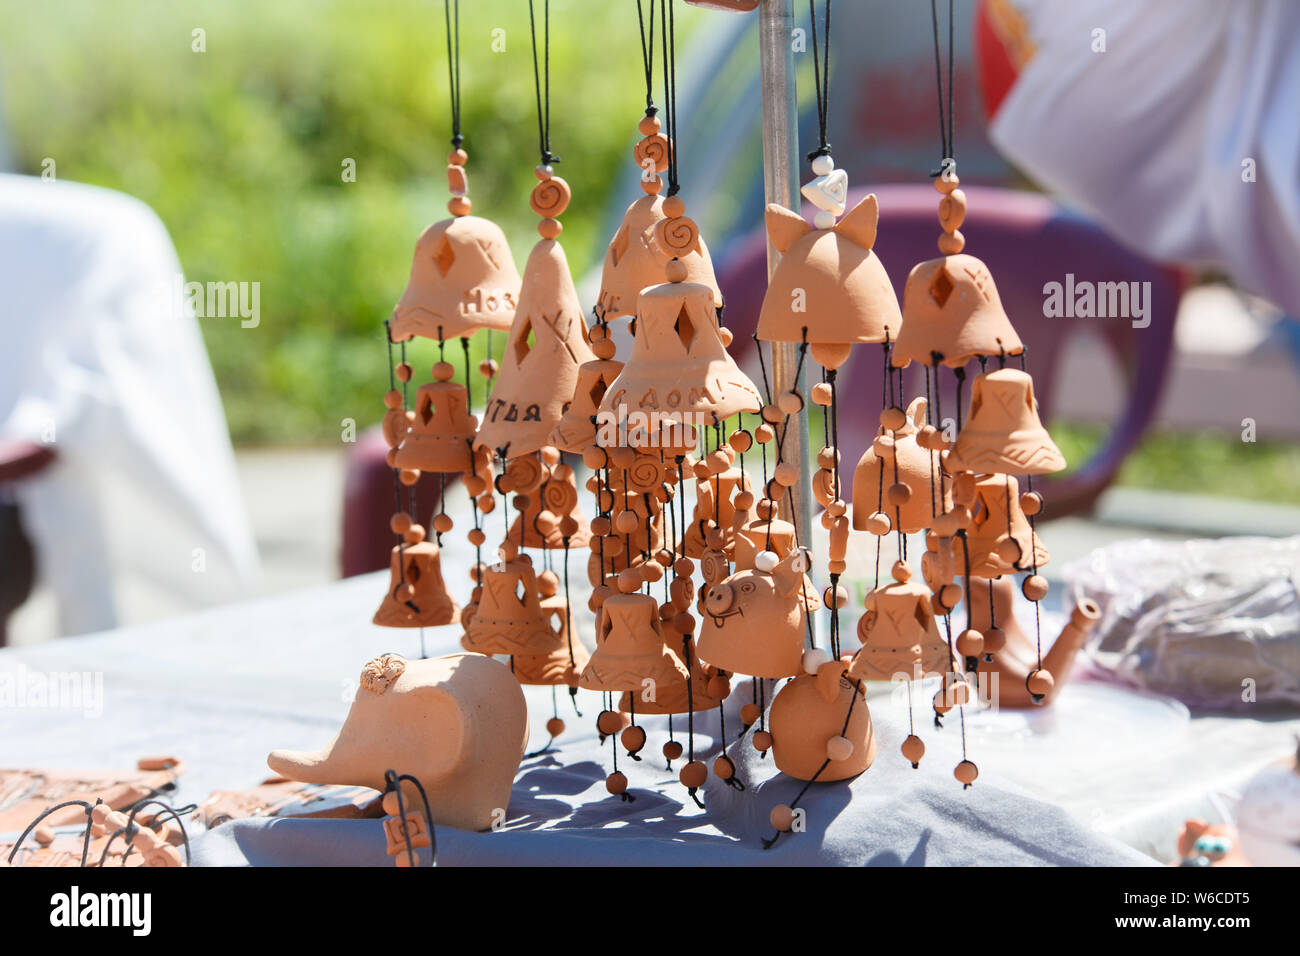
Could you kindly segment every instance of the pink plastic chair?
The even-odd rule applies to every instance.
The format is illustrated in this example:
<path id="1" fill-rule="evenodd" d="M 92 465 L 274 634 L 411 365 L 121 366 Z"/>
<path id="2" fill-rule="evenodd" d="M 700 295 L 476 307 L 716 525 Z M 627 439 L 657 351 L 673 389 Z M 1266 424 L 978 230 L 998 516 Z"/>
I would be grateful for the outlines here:
<path id="1" fill-rule="evenodd" d="M 1107 439 L 1092 458 L 1059 477 L 1034 483 L 1044 491 L 1051 517 L 1087 511 L 1111 481 L 1153 418 L 1170 363 L 1174 323 L 1184 281 L 1178 271 L 1155 264 L 1124 248 L 1089 221 L 1071 214 L 1041 194 L 984 186 L 966 187 L 970 210 L 962 230 L 970 251 L 988 264 L 1006 310 L 1028 350 L 1027 369 L 1034 375 L 1042 420 L 1050 421 L 1052 398 L 1050 386 L 1067 355 L 1069 334 L 1085 324 L 1101 334 L 1115 355 L 1128 385 L 1127 402 Z M 937 192 L 927 185 L 886 185 L 875 189 L 881 207 L 876 250 L 892 280 L 901 303 L 904 283 L 913 264 L 938 255 Z M 717 273 L 726 303 L 724 321 L 735 334 L 733 353 L 748 369 L 757 370 L 752 337 L 766 284 L 766 239 L 760 229 L 741 243 Z M 1150 325 L 1138 330 L 1126 319 L 1044 317 L 1045 283 L 1064 282 L 1070 272 L 1077 282 L 1150 282 Z M 882 348 L 860 345 L 839 375 L 839 428 L 845 466 L 850 469 L 876 432 L 882 396 Z M 907 397 L 924 393 L 923 372 L 914 366 L 904 386 Z M 944 370 L 943 414 L 956 408 L 952 373 Z M 870 191 L 863 189 L 849 197 L 850 207 Z M 980 371 L 978 363 L 970 363 L 967 381 Z M 818 376 L 821 369 L 809 360 L 809 372 Z"/>

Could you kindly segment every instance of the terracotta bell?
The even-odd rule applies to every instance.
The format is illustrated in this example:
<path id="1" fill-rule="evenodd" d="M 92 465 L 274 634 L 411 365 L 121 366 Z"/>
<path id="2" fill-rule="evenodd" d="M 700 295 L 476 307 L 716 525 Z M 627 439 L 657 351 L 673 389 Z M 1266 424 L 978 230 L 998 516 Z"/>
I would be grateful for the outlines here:
<path id="1" fill-rule="evenodd" d="M 484 568 L 481 575 L 482 594 L 473 617 L 462 638 L 462 646 L 467 650 L 483 654 L 537 655 L 550 653 L 554 647 L 554 635 L 546 614 L 541 607 L 536 576 L 530 560 L 525 557 L 517 557 L 512 560 Z"/>
<path id="2" fill-rule="evenodd" d="M 723 303 L 707 247 L 701 237 L 686 251 L 672 250 L 671 256 L 654 242 L 656 226 L 665 218 L 663 196 L 649 195 L 636 200 L 626 210 L 621 224 L 607 248 L 603 266 L 601 287 L 595 311 L 603 321 L 636 314 L 639 293 L 645 288 L 663 282 L 667 263 L 674 254 L 686 269 L 686 281 L 708 286 L 714 307 L 720 307 Z"/>
<path id="3" fill-rule="evenodd" d="M 547 686 L 557 685 L 578 686 L 578 680 L 590 657 L 588 650 L 576 636 L 571 634 L 571 620 L 565 600 L 560 595 L 551 595 L 540 599 L 541 607 L 547 618 L 553 638 L 551 648 L 545 653 L 512 656 L 511 668 L 519 684 Z"/>
<path id="4" fill-rule="evenodd" d="M 440 340 L 471 335 L 480 328 L 503 330 L 510 328 L 520 296 L 521 280 L 503 231 L 493 222 L 479 217 L 466 215 L 438 222 L 426 228 L 417 241 L 409 282 L 392 315 L 391 336 L 397 342 L 416 336 Z"/>
<path id="5" fill-rule="evenodd" d="M 700 713 L 717 707 L 723 701 L 709 694 L 709 686 L 712 679 L 719 675 L 719 670 L 700 661 L 694 647 L 694 640 L 688 635 L 686 639 L 691 648 L 691 659 L 689 689 L 687 680 L 672 681 L 654 688 L 653 699 L 646 699 L 650 696 L 646 690 L 624 692 L 618 708 L 621 712 L 653 715 L 684 714 L 690 712 Z M 677 634 L 669 622 L 661 622 L 661 627 L 669 636 L 669 647 L 680 661 L 681 657 L 675 649 L 682 646 L 681 635 Z"/>
<path id="6" fill-rule="evenodd" d="M 421 541 L 417 543 L 401 545 L 392 549 L 391 558 L 390 587 L 373 618 L 373 624 L 388 627 L 414 627 L 437 626 L 455 623 L 460 620 L 460 610 L 448 594 L 441 572 L 439 548 L 433 541 Z"/>
<path id="7" fill-rule="evenodd" d="M 982 374 L 975 378 L 972 385 L 969 414 L 947 459 L 946 466 L 950 472 L 963 470 L 975 473 L 1028 474 L 1034 475 L 1058 472 L 1066 467 L 1065 459 L 1040 421 L 1030 374 L 1017 369 L 1004 368 Z"/>
<path id="8" fill-rule="evenodd" d="M 831 229 L 815 229 L 798 214 L 777 204 L 767 205 L 766 218 L 768 236 L 782 256 L 765 295 L 757 330 L 760 340 L 811 343 L 811 355 L 826 368 L 837 368 L 848 356 L 850 346 L 859 343 L 880 343 L 899 338 L 902 318 L 893 287 L 879 258 L 873 252 L 878 220 L 877 198 L 869 194 Z"/>
<path id="9" fill-rule="evenodd" d="M 918 397 L 908 406 L 905 426 L 892 432 L 882 427 L 877 437 L 860 458 L 854 473 L 853 486 L 853 528 L 880 534 L 901 530 L 910 534 L 930 527 L 936 515 L 951 510 L 951 496 L 945 482 L 943 496 L 939 494 L 940 485 L 939 460 L 931 451 L 920 446 L 917 439 L 919 429 L 925 425 L 927 405 L 926 398 Z M 905 502 L 899 504 L 890 496 L 891 489 L 898 484 L 906 485 L 908 492 Z M 872 517 L 881 515 L 888 520 L 888 526 L 879 518 L 873 522 Z"/>
<path id="10" fill-rule="evenodd" d="M 737 367 L 725 349 L 710 287 L 699 283 L 672 281 L 646 288 L 639 297 L 634 344 L 628 363 L 603 397 L 600 410 L 633 431 L 633 416 L 668 416 L 689 426 L 710 425 L 743 411 L 756 412 L 763 406 L 758 392 L 747 376 Z"/>
<path id="11" fill-rule="evenodd" d="M 971 520 L 966 530 L 966 541 L 969 548 L 970 572 L 971 577 L 992 578 L 1040 568 L 1050 560 L 1049 553 L 1031 526 L 1022 508 L 1018 482 L 1013 476 L 994 474 L 975 481 L 975 500 L 970 504 Z M 961 537 L 952 539 L 957 573 L 964 573 L 966 560 Z"/>
<path id="12" fill-rule="evenodd" d="M 890 681 L 897 678 L 918 679 L 925 675 L 950 673 L 954 668 L 948 645 L 940 634 L 932 608 L 930 592 L 923 584 L 910 580 L 895 581 L 871 590 L 865 598 L 866 611 L 858 623 L 858 634 L 863 646 L 853 658 L 848 675 L 854 679 Z"/>
<path id="13" fill-rule="evenodd" d="M 521 689 L 504 664 L 476 654 L 458 654 L 422 660 L 408 660 L 388 653 L 369 662 L 361 672 L 358 690 L 348 715 L 335 739 L 319 752 L 273 751 L 267 758 L 268 767 L 282 777 L 311 784 L 361 786 L 384 791 L 387 770 L 416 777 L 428 795 L 434 824 L 470 830 L 488 830 L 509 804 L 514 779 L 528 740 L 527 707 Z M 414 787 L 404 781 L 401 786 L 409 805 L 424 807 Z"/>
<path id="14" fill-rule="evenodd" d="M 597 646 L 580 678 L 580 686 L 587 689 L 614 692 L 624 691 L 641 692 L 645 686 L 666 687 L 675 682 L 685 682 L 689 675 L 679 658 L 666 644 L 660 624 L 658 605 L 654 598 L 643 592 L 612 594 L 604 600 L 598 620 Z"/>
<path id="15" fill-rule="evenodd" d="M 865 696 L 859 684 L 846 677 L 846 664 L 842 661 L 827 661 L 813 674 L 802 673 L 780 689 L 772 703 L 769 719 L 773 758 L 781 773 L 799 780 L 838 781 L 860 774 L 871 766 L 876 753 L 876 740 Z"/>
<path id="16" fill-rule="evenodd" d="M 806 625 L 807 600 L 816 596 L 805 594 L 805 577 L 810 564 L 806 550 L 799 548 L 778 563 L 773 552 L 760 556 L 754 569 L 739 571 L 710 587 L 706 593 L 704 615 L 699 643 L 699 654 L 704 661 L 726 671 L 766 678 L 788 677 L 800 673 L 807 630 Z"/>
<path id="17" fill-rule="evenodd" d="M 468 412 L 469 398 L 466 386 L 449 380 L 452 374 L 450 363 L 439 363 L 434 370 L 436 380 L 419 387 L 409 428 L 397 449 L 393 462 L 394 468 L 436 473 L 461 473 L 474 471 L 472 448 L 478 420 Z"/>
<path id="18" fill-rule="evenodd" d="M 583 364 L 578 369 L 577 382 L 571 399 L 549 439 L 549 443 L 563 451 L 581 453 L 596 442 L 597 425 L 594 420 L 606 392 L 622 371 L 624 364 L 611 358 L 599 358 Z M 593 352 L 602 353 L 601 342 L 592 341 Z"/>
<path id="19" fill-rule="evenodd" d="M 891 363 L 896 367 L 904 367 L 914 360 L 926 365 L 936 364 L 935 353 L 939 356 L 937 362 L 954 368 L 963 366 L 976 356 L 1018 355 L 1025 349 L 1003 308 L 993 279 L 986 265 L 976 257 L 964 253 L 944 256 L 920 263 L 913 268 L 905 284 L 901 328 L 891 353 Z"/>
<path id="20" fill-rule="evenodd" d="M 589 348 L 586 326 L 562 247 L 553 239 L 542 239 L 534 246 L 528 260 L 514 320 L 504 350 L 501 367 L 483 413 L 476 444 L 498 451 L 504 449 L 504 458 L 527 454 L 542 448 L 559 422 L 566 404 L 574 393 L 579 366 L 596 358 Z"/>

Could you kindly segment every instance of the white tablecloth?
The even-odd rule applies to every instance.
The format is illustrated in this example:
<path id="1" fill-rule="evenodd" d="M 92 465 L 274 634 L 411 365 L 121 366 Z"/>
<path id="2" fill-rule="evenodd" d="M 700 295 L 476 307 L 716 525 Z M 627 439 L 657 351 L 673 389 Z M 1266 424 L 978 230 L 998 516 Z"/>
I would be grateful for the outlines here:
<path id="1" fill-rule="evenodd" d="M 898 754 L 907 716 L 882 687 L 869 698 L 880 744 L 875 766 L 852 782 L 814 785 L 806 798 L 810 832 L 782 838 L 772 850 L 761 849 L 771 805 L 790 801 L 800 786 L 757 757 L 746 739 L 731 748 L 748 789 L 737 793 L 711 779 L 699 811 L 658 755 L 664 718 L 641 718 L 653 741 L 638 764 L 619 756 L 637 801 L 625 804 L 604 792 L 611 746 L 598 747 L 593 727 L 600 696 L 580 693 L 581 720 L 561 691 L 559 708 L 569 728 L 553 752 L 525 761 L 519 772 L 505 830 L 482 835 L 438 829 L 440 863 L 728 863 L 1133 864 L 1167 859 L 1185 816 L 1214 813 L 1209 794 L 1235 787 L 1259 766 L 1288 752 L 1297 722 L 1189 716 L 1179 705 L 1096 683 L 1075 682 L 1052 711 L 969 715 L 969 752 L 982 769 L 977 785 L 964 792 L 950 774 L 960 755 L 959 725 L 951 717 L 942 732 L 926 726 L 927 757 L 916 772 Z M 377 629 L 368 622 L 386 584 L 386 573 L 139 627 L 0 651 L 0 673 L 88 671 L 103 673 L 102 713 L 97 718 L 73 709 L 0 708 L 0 766 L 129 770 L 140 756 L 172 753 L 187 762 L 178 801 L 200 800 L 212 790 L 249 786 L 269 775 L 264 758 L 273 747 L 316 747 L 329 740 L 346 714 L 362 664 L 382 651 L 419 655 L 419 631 Z M 387 863 L 379 822 L 252 820 L 227 824 L 195 840 L 196 860 L 207 863 Z M 451 541 L 444 553 L 444 571 L 454 591 L 466 591 L 467 546 Z M 551 713 L 551 691 L 528 687 L 535 748 L 546 742 L 541 728 Z M 427 630 L 430 654 L 457 650 L 458 627 Z M 698 720 L 697 746 L 708 753 L 718 729 L 716 712 Z M 735 710 L 751 697 L 743 687 L 729 699 L 728 732 L 733 740 L 740 726 Z"/>

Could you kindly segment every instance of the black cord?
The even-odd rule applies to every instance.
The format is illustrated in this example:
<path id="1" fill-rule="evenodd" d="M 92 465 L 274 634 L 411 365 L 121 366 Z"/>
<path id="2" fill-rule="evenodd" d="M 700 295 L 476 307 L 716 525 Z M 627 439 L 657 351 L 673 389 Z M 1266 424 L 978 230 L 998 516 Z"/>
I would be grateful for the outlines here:
<path id="1" fill-rule="evenodd" d="M 448 62 L 452 125 L 453 134 L 451 140 L 453 147 L 459 148 L 463 142 L 460 125 L 461 111 L 460 96 L 461 92 L 460 73 L 459 0 L 445 0 L 445 15 L 447 31 Z M 455 11 L 453 25 L 453 6 Z"/>
<path id="2" fill-rule="evenodd" d="M 642 0 L 637 0 L 638 18 L 640 30 L 642 54 L 646 86 L 646 116 L 655 116 L 658 111 L 653 102 L 652 89 L 653 79 L 654 39 L 655 5 L 654 0 L 650 0 L 650 10 L 648 32 L 642 6 Z"/>
<path id="3" fill-rule="evenodd" d="M 679 193 L 677 127 L 675 59 L 675 40 L 673 0 L 661 0 L 661 31 L 663 42 L 663 54 L 665 97 L 665 116 L 664 130 L 669 142 L 667 197 Z"/>
<path id="4" fill-rule="evenodd" d="M 936 177 L 944 173 L 949 160 L 954 159 L 953 106 L 953 2 L 949 0 L 948 7 L 948 65 L 947 108 L 945 114 L 944 93 L 937 8 L 937 0 L 931 0 L 933 37 L 934 44 L 941 143 L 941 166 L 930 173 L 931 177 Z"/>
<path id="5" fill-rule="evenodd" d="M 550 152 L 549 141 L 549 0 L 543 0 L 543 61 L 540 71 L 537 44 L 537 35 L 535 19 L 534 0 L 529 0 L 531 33 L 538 121 L 541 165 L 552 165 L 560 162 L 560 158 Z"/>
<path id="6" fill-rule="evenodd" d="M 819 132 L 819 148 L 807 154 L 807 159 L 811 160 L 819 156 L 830 154 L 831 150 L 827 137 L 829 82 L 830 23 L 831 0 L 825 0 L 825 20 L 820 65 L 818 60 L 819 49 L 815 11 L 815 0 L 809 0 L 810 24 L 812 34 L 813 50 L 814 79 L 817 105 Z"/>

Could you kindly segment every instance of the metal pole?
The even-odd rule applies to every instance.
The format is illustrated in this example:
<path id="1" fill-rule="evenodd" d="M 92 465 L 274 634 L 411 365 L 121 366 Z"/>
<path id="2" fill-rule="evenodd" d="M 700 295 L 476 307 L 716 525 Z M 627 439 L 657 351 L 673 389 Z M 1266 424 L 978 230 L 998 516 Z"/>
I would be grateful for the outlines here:
<path id="1" fill-rule="evenodd" d="M 778 203 L 797 212 L 800 208 L 798 146 L 798 117 L 792 36 L 793 26 L 792 0 L 761 0 L 759 12 L 764 178 L 766 203 Z M 799 466 L 800 480 L 793 489 L 793 516 L 788 496 L 781 501 L 781 517 L 795 523 L 801 543 L 810 546 L 812 537 L 811 477 L 807 430 L 799 420 L 786 432 L 782 458 Z M 798 346 L 790 343 L 771 343 L 774 398 L 786 391 L 796 390 L 807 399 L 805 372 L 798 371 Z M 769 279 L 777 267 L 780 255 L 769 239 L 767 249 Z"/>

